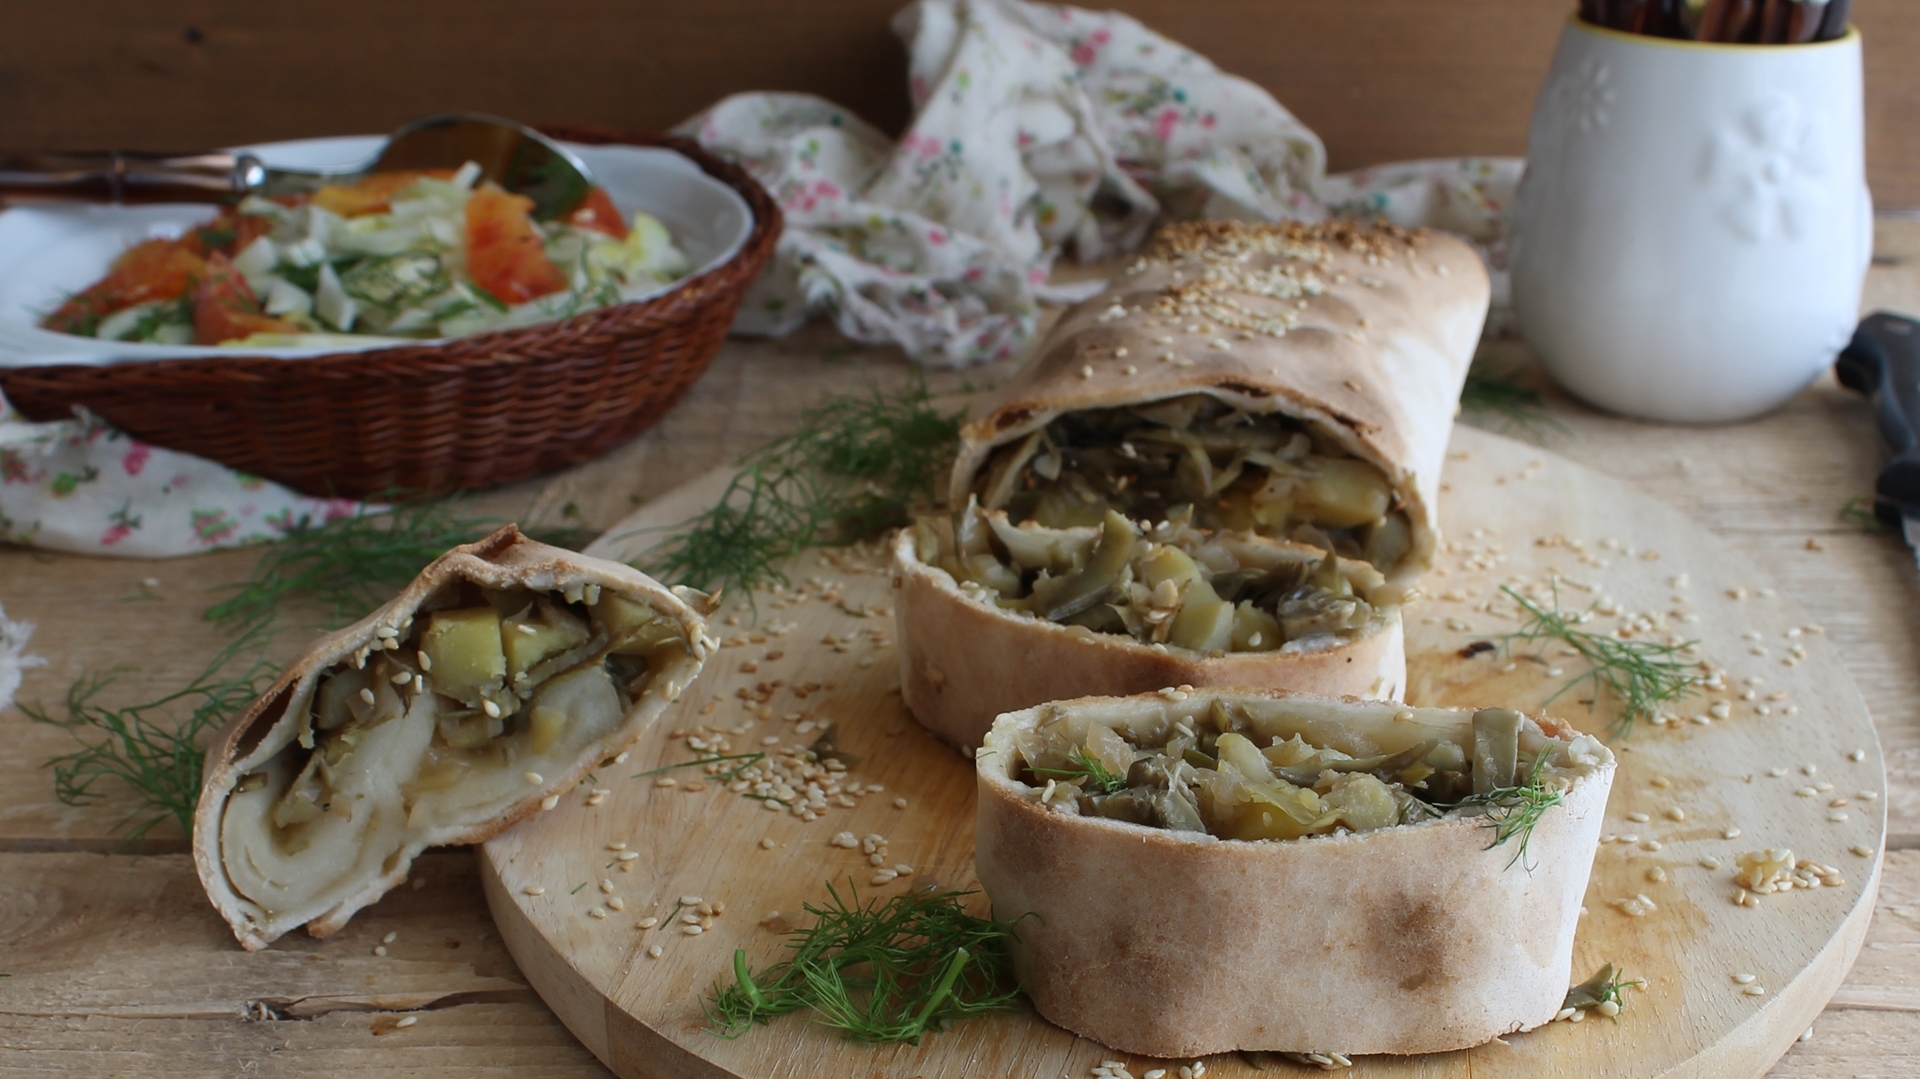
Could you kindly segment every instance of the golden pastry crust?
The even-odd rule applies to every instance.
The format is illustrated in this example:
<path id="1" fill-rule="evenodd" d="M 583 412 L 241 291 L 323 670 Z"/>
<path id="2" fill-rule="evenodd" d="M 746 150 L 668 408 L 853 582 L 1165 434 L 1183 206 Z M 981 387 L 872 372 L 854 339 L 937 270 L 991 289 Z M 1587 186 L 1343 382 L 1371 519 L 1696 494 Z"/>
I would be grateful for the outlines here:
<path id="1" fill-rule="evenodd" d="M 1461 387 L 1481 334 L 1490 295 L 1490 281 L 1481 260 L 1465 242 L 1445 234 L 1338 223 L 1323 226 L 1195 222 L 1163 229 L 1153 250 L 1100 295 L 1066 312 L 1016 378 L 983 400 L 962 432 L 962 446 L 950 478 L 949 505 L 964 506 L 993 450 L 1038 430 L 1067 412 L 1131 406 L 1200 392 L 1254 415 L 1277 412 L 1305 422 L 1348 453 L 1377 466 L 1386 474 L 1411 526 L 1412 550 L 1395 567 L 1380 567 L 1393 585 L 1407 586 L 1429 567 L 1437 547 L 1438 483 Z M 1287 275 L 1309 284 L 1299 297 L 1284 296 L 1263 273 Z M 1196 299 L 1194 290 L 1209 273 L 1208 293 Z M 1205 270 L 1196 253 L 1211 254 L 1213 266 Z"/>
<path id="2" fill-rule="evenodd" d="M 919 723 L 955 747 L 976 748 L 998 715 L 1050 701 L 1090 695 L 1126 695 L 1171 686 L 1241 686 L 1325 695 L 1396 699 L 1403 695 L 1407 676 L 1403 628 L 1398 608 L 1386 607 L 1366 633 L 1336 646 L 1306 651 L 1255 651 L 1209 657 L 1186 649 L 1148 644 L 1127 635 L 1094 632 L 1005 611 L 962 591 L 949 573 L 919 561 L 910 530 L 894 539 L 893 578 L 903 701 Z"/>
<path id="3" fill-rule="evenodd" d="M 1237 1050 L 1414 1054 L 1464 1048 L 1553 1020 L 1570 982 L 1572 945 L 1615 766 L 1611 754 L 1592 739 L 1578 738 L 1587 767 L 1533 829 L 1525 858 L 1516 863 L 1514 841 L 1492 849 L 1483 818 L 1451 818 L 1299 840 L 1243 842 L 1060 812 L 1037 803 L 1037 791 L 1016 780 L 1014 729 L 1038 722 L 1038 708 L 1000 717 L 977 760 L 976 866 L 997 920 L 1018 925 L 1014 957 L 1022 986 L 1048 1020 L 1120 1051 L 1159 1057 L 1189 1057 Z M 1390 752 L 1471 722 L 1471 710 L 1409 709 L 1405 705 L 1233 692 L 1066 701 L 1045 708 L 1088 709 L 1142 724 L 1203 714 L 1214 696 L 1307 715 L 1308 740 L 1356 754 Z M 1576 736 L 1550 719 L 1529 720 L 1531 734 L 1570 743 Z"/>
<path id="4" fill-rule="evenodd" d="M 343 927 L 353 914 L 405 880 L 412 860 L 429 846 L 480 842 L 540 809 L 545 800 L 569 790 L 594 766 L 635 742 L 647 726 L 694 679 L 714 645 L 703 620 L 705 596 L 667 588 L 629 567 L 531 541 L 510 525 L 475 543 L 454 548 L 429 566 L 395 598 L 359 622 L 316 640 L 247 711 L 230 722 L 208 748 L 203 788 L 195 815 L 194 860 L 209 897 L 247 950 L 258 950 L 289 930 L 304 925 L 312 936 L 324 937 Z M 410 806 L 395 849 L 384 854 L 373 871 L 353 873 L 351 885 L 327 887 L 318 899 L 289 910 L 270 911 L 237 889 L 224 834 L 225 818 L 241 779 L 287 750 L 299 751 L 303 725 L 293 713 L 308 708 L 323 674 L 352 664 L 356 653 L 399 630 L 442 586 L 462 581 L 494 589 L 522 588 L 540 592 L 581 592 L 590 588 L 644 604 L 676 625 L 686 647 L 670 649 L 618 724 L 579 748 L 570 760 L 547 765 L 537 784 L 529 776 L 508 795 L 477 811 L 450 814 L 450 819 L 417 821 Z"/>

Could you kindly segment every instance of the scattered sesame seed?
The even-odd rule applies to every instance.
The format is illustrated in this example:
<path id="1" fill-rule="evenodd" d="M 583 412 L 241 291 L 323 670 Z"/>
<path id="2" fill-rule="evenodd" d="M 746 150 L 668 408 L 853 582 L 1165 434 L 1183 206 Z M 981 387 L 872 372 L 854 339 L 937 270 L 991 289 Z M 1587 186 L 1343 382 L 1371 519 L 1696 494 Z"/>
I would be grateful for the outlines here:
<path id="1" fill-rule="evenodd" d="M 373 952 L 374 955 L 380 957 L 384 957 L 388 955 L 388 949 L 383 945 L 374 947 Z"/>
<path id="2" fill-rule="evenodd" d="M 616 855 L 616 860 L 623 863 L 635 860 L 640 856 L 638 852 L 632 851 L 622 851 Z"/>
<path id="3" fill-rule="evenodd" d="M 695 907 L 707 901 L 702 896 L 696 895 L 681 895 L 678 900 L 681 905 L 687 907 Z"/>
<path id="4" fill-rule="evenodd" d="M 1721 867 L 1721 861 L 1717 858 L 1710 856 L 1705 856 L 1698 859 L 1698 864 L 1703 868 L 1709 870 L 1715 870 Z"/>
<path id="5" fill-rule="evenodd" d="M 1854 844 L 1850 849 L 1851 853 L 1861 857 L 1871 857 L 1874 852 L 1872 848 L 1864 844 Z"/>
<path id="6" fill-rule="evenodd" d="M 408 1015 L 400 1018 L 396 1023 L 396 1028 L 406 1028 L 414 1026 L 418 1021 L 418 1017 L 414 1015 Z"/>
<path id="7" fill-rule="evenodd" d="M 655 787 L 668 788 L 677 786 L 677 782 L 675 778 L 668 776 L 664 776 L 656 779 L 654 785 Z M 770 806 L 774 803 L 768 803 Z"/>
<path id="8" fill-rule="evenodd" d="M 394 943 L 398 935 L 397 931 L 390 931 L 382 937 L 382 944 L 390 944 Z"/>
<path id="9" fill-rule="evenodd" d="M 1765 995 L 1766 989 L 1760 985 L 1754 984 L 1744 985 L 1741 991 L 1744 995 L 1757 997 Z"/>
<path id="10" fill-rule="evenodd" d="M 695 924 L 685 924 L 680 927 L 680 931 L 683 935 L 692 936 L 698 936 L 706 931 L 701 925 Z"/>
<path id="11" fill-rule="evenodd" d="M 549 811 L 557 807 L 561 797 L 557 794 L 552 794 L 542 799 L 540 806 L 542 811 Z"/>
<path id="12" fill-rule="evenodd" d="M 535 885 L 531 885 L 524 889 L 525 894 L 532 896 L 540 896 L 545 894 L 546 890 L 543 886 Z"/>
<path id="13" fill-rule="evenodd" d="M 1647 823 L 1650 819 L 1649 815 L 1643 812 L 1633 812 L 1626 815 L 1628 819 L 1637 823 Z"/>
<path id="14" fill-rule="evenodd" d="M 623 911 L 625 906 L 623 898 L 616 895 L 609 898 L 606 905 L 611 909 L 615 911 Z"/>
<path id="15" fill-rule="evenodd" d="M 606 909 L 600 906 L 596 906 L 590 909 L 589 914 L 593 918 L 601 920 L 605 920 L 608 916 Z"/>
<path id="16" fill-rule="evenodd" d="M 663 953 L 663 949 L 661 945 L 655 944 L 648 948 L 647 953 L 650 958 L 657 959 L 661 957 Z"/>
<path id="17" fill-rule="evenodd" d="M 1864 760 L 1866 756 L 1866 752 L 1862 749 L 1854 749 L 1848 755 L 1848 759 L 1854 762 L 1860 762 Z"/>
<path id="18" fill-rule="evenodd" d="M 760 841 L 760 846 L 764 849 L 773 849 L 778 846 L 777 842 L 768 836 Z"/>
<path id="19" fill-rule="evenodd" d="M 1664 815 L 1669 819 L 1676 822 L 1684 822 L 1686 818 L 1685 810 L 1678 806 L 1668 807 Z"/>
<path id="20" fill-rule="evenodd" d="M 1845 812 L 1840 810 L 1836 810 L 1829 813 L 1827 819 L 1831 822 L 1838 823 L 1848 821 L 1849 815 Z"/>
<path id="21" fill-rule="evenodd" d="M 1728 827 L 1723 832 L 1723 838 L 1731 840 L 1739 838 L 1742 834 L 1741 828 L 1733 827 Z"/>

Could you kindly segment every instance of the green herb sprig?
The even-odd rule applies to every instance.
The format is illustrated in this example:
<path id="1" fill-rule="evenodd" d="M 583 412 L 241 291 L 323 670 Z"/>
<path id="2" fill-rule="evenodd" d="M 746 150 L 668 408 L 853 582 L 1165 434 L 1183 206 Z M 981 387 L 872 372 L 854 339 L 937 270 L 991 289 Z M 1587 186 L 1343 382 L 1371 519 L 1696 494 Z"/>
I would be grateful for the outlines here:
<path id="1" fill-rule="evenodd" d="M 1126 786 L 1126 776 L 1111 771 L 1099 760 L 1089 755 L 1083 747 L 1076 746 L 1068 753 L 1068 766 L 1061 768 L 1030 768 L 1035 775 L 1073 780 L 1085 778 L 1087 786 L 1102 794 L 1112 794 Z"/>
<path id="2" fill-rule="evenodd" d="M 1875 512 L 1875 499 L 1869 496 L 1855 496 L 1848 499 L 1837 513 L 1839 519 L 1854 525 L 1864 531 L 1875 533 L 1883 533 L 1891 530 L 1889 525 Z"/>
<path id="3" fill-rule="evenodd" d="M 711 592 L 724 588 L 748 591 L 760 585 L 785 582 L 780 563 L 809 547 L 852 544 L 907 522 L 911 505 L 935 498 L 935 483 L 956 452 L 961 413 L 937 409 L 923 379 L 917 378 L 902 391 L 891 394 L 871 385 L 865 393 L 834 398 L 804 413 L 798 430 L 747 454 L 716 505 L 643 554 L 635 565 L 658 578 Z"/>
<path id="4" fill-rule="evenodd" d="M 1615 723 L 1615 735 L 1626 736 L 1639 719 L 1651 719 L 1659 705 L 1676 702 L 1697 688 L 1701 680 L 1693 671 L 1693 665 L 1681 658 L 1682 651 L 1698 642 L 1688 641 L 1675 646 L 1644 639 L 1621 639 L 1577 629 L 1576 622 L 1560 609 L 1556 580 L 1553 609 L 1547 610 L 1505 584 L 1501 590 L 1529 615 L 1529 620 L 1505 640 L 1531 643 L 1543 639 L 1559 640 L 1570 647 L 1589 663 L 1591 669 L 1566 683 L 1543 703 L 1549 704 L 1582 683 L 1592 683 L 1596 693 L 1607 692 L 1621 705 L 1621 712 Z"/>
<path id="5" fill-rule="evenodd" d="M 732 985 L 717 984 L 702 1005 L 712 1034 L 735 1039 L 757 1023 L 807 1008 L 817 1021 L 859 1041 L 919 1043 L 920 1038 L 954 1020 L 1013 1008 L 1017 996 L 1008 949 L 1012 929 L 966 913 L 964 902 L 971 892 L 940 891 L 861 902 L 850 884 L 847 899 L 830 885 L 828 903 L 804 907 L 815 923 L 790 935 L 790 957 L 755 974 L 749 971 L 744 951 L 734 952 Z"/>
<path id="6" fill-rule="evenodd" d="M 1570 433 L 1565 425 L 1550 415 L 1543 397 L 1538 391 L 1520 384 L 1507 373 L 1497 373 L 1477 362 L 1470 368 L 1463 384 L 1459 400 L 1462 411 L 1475 420 L 1487 421 L 1506 429 L 1520 429 L 1536 439 L 1550 432 L 1566 435 Z"/>
<path id="7" fill-rule="evenodd" d="M 1644 987 L 1644 982 L 1637 980 L 1623 980 L 1623 972 L 1609 962 L 1590 979 L 1571 988 L 1563 1001 L 1563 1009 L 1594 1010 L 1618 1023 L 1618 1014 L 1625 1008 L 1624 989 L 1630 987 Z"/>
<path id="8" fill-rule="evenodd" d="M 1531 834 L 1548 809 L 1565 803 L 1563 792 L 1547 780 L 1545 773 L 1549 755 L 1543 752 L 1535 761 L 1526 781 L 1518 785 L 1497 788 L 1461 799 L 1443 808 L 1483 807 L 1486 826 L 1494 833 L 1485 849 L 1492 850 L 1518 837 L 1520 845 L 1508 863 L 1508 869 L 1528 856 Z M 1534 864 L 1527 860 L 1525 867 L 1530 874 Z"/>
<path id="9" fill-rule="evenodd" d="M 296 597 L 323 597 L 332 604 L 331 621 L 338 625 L 360 618 L 391 598 L 395 590 L 413 579 L 425 566 L 452 547 L 478 539 L 502 523 L 498 519 L 464 515 L 458 498 L 398 505 L 384 513 L 348 516 L 317 524 L 301 524 L 264 551 L 249 580 L 233 587 L 233 595 L 206 609 L 206 618 L 227 627 L 262 625 L 270 621 L 285 600 Z M 530 526 L 527 530 L 531 537 L 563 546 L 577 546 L 583 538 L 579 530 Z"/>
<path id="10" fill-rule="evenodd" d="M 68 689 L 60 715 L 38 703 L 19 707 L 30 719 L 66 729 L 83 747 L 45 762 L 54 772 L 56 798 L 66 805 L 86 805 L 103 797 L 96 787 L 103 780 L 118 780 L 133 790 L 140 804 L 118 827 L 129 827 L 127 842 L 138 842 L 162 822 L 172 818 L 190 836 L 205 757 L 199 740 L 251 704 L 279 670 L 260 654 L 265 633 L 255 628 L 232 641 L 188 685 L 144 703 L 109 709 L 95 700 L 127 670 L 123 667 L 84 675 Z"/>

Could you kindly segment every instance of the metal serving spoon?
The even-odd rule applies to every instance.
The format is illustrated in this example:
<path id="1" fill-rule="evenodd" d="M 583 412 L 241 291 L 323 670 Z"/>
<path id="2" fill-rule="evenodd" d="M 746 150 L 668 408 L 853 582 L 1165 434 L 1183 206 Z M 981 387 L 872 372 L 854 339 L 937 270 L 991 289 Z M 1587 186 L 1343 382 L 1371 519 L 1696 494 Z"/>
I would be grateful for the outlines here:
<path id="1" fill-rule="evenodd" d="M 415 121 L 396 130 L 376 155 L 346 169 L 322 172 L 268 166 L 252 153 L 219 152 L 179 155 L 118 151 L 0 153 L 0 195 L 120 202 L 230 202 L 248 194 L 270 196 L 310 192 L 328 183 L 350 183 L 372 172 L 412 169 L 457 168 L 471 160 L 481 166 L 482 177 L 534 200 L 534 218 L 548 220 L 577 207 L 593 181 L 581 160 L 536 131 L 512 121 L 477 113 L 443 113 Z"/>

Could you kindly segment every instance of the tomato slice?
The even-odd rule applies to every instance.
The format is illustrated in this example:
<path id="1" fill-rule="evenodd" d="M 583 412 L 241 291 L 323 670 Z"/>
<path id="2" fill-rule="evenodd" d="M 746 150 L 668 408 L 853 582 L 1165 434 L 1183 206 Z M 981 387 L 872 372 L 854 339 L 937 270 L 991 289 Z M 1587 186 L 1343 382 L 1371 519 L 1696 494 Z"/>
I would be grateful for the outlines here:
<path id="1" fill-rule="evenodd" d="M 473 283 L 504 303 L 517 304 L 566 289 L 567 278 L 544 254 L 541 239 L 530 218 L 533 200 L 487 184 L 472 193 L 465 208 L 467 272 Z"/>
<path id="2" fill-rule="evenodd" d="M 194 316 L 195 344 L 211 345 L 244 338 L 256 333 L 301 333 L 298 325 L 265 315 L 244 278 L 225 255 L 216 253 L 208 258 L 194 294 Z"/>
<path id="3" fill-rule="evenodd" d="M 446 180 L 454 176 L 454 170 L 439 169 L 435 170 L 401 170 L 373 173 L 352 184 L 328 184 L 314 193 L 311 200 L 313 204 L 345 217 L 389 212 L 393 198 L 422 178 Z"/>
<path id="4" fill-rule="evenodd" d="M 625 240 L 629 233 L 629 225 L 606 191 L 598 186 L 592 186 L 579 206 L 568 215 L 569 223 L 580 228 L 601 232 L 616 239 Z"/>
<path id="5" fill-rule="evenodd" d="M 89 334 L 103 316 L 136 304 L 182 297 L 205 270 L 205 261 L 186 240 L 153 239 L 138 243 L 121 254 L 101 280 L 69 299 L 41 322 L 44 327 L 59 332 Z"/>
<path id="6" fill-rule="evenodd" d="M 229 207 L 222 209 L 212 221 L 189 230 L 180 240 L 181 244 L 203 258 L 217 252 L 231 256 L 243 250 L 257 238 L 272 232 L 273 222 L 264 216 L 240 213 L 237 209 Z"/>

